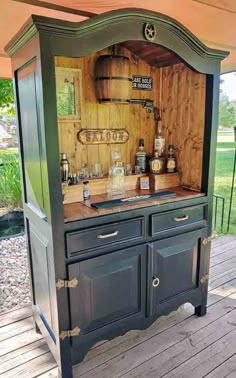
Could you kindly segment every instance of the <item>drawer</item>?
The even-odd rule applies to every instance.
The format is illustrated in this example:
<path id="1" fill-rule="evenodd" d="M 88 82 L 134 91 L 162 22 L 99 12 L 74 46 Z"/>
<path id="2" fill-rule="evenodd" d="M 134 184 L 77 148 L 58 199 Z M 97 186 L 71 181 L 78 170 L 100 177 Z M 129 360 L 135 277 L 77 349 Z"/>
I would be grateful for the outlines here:
<path id="1" fill-rule="evenodd" d="M 163 213 L 155 214 L 151 216 L 151 235 L 153 236 L 161 232 L 169 229 L 181 227 L 202 222 L 202 226 L 206 226 L 206 206 L 200 205 L 201 206 L 196 206 L 175 210 Z"/>
<path id="2" fill-rule="evenodd" d="M 75 254 L 79 252 L 106 246 L 111 244 L 114 245 L 119 244 L 123 242 L 132 241 L 136 240 L 143 239 L 145 235 L 144 217 L 137 217 L 139 218 L 129 219 L 129 220 L 112 223 L 96 227 L 93 227 L 73 232 L 66 233 L 67 251 L 68 255 Z"/>

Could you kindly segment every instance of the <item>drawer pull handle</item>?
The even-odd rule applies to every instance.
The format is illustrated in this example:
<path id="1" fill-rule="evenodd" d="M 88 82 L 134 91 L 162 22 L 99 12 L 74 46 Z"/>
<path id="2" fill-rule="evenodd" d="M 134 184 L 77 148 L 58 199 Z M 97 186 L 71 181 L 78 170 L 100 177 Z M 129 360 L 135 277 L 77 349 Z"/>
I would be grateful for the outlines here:
<path id="1" fill-rule="evenodd" d="M 104 239 L 117 236 L 119 232 L 120 231 L 115 231 L 115 232 L 108 234 L 102 234 L 97 236 L 98 239 Z"/>
<path id="2" fill-rule="evenodd" d="M 158 287 L 160 283 L 160 279 L 158 277 L 154 277 L 152 283 L 153 287 Z"/>
<path id="3" fill-rule="evenodd" d="M 182 217 L 178 217 L 172 218 L 175 220 L 173 221 L 180 222 L 190 219 L 189 218 L 189 216 L 187 215 Z"/>

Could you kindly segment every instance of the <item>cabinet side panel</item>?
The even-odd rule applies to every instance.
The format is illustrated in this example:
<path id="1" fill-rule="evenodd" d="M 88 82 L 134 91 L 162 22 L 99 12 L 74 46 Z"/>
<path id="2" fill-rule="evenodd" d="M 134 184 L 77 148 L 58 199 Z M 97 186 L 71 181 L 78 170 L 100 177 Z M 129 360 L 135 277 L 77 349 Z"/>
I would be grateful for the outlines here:
<path id="1" fill-rule="evenodd" d="M 39 121 L 37 111 L 36 80 L 36 74 L 35 70 L 36 62 L 37 61 L 33 60 L 23 68 L 17 71 L 16 75 L 18 94 L 17 98 L 18 102 L 19 116 L 20 114 L 19 124 L 21 131 L 22 138 L 21 142 L 22 148 L 22 156 L 24 163 L 23 167 L 25 182 L 25 199 L 26 203 L 30 204 L 42 210 L 44 209 L 44 204 L 42 182 L 41 159 L 40 133 L 39 128 Z"/>
<path id="2" fill-rule="evenodd" d="M 46 240 L 42 240 L 35 232 L 31 226 L 29 230 L 30 240 L 30 249 L 32 265 L 33 284 L 34 294 L 34 298 L 35 304 L 39 310 L 43 315 L 49 325 L 52 326 L 51 310 L 50 303 L 50 285 L 48 259 L 48 246 Z"/>

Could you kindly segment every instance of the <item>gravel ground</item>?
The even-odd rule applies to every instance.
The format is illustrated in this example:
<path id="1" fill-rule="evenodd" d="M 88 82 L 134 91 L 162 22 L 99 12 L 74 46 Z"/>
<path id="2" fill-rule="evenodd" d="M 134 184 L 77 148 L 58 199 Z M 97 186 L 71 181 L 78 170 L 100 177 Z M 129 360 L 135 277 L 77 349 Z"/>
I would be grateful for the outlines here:
<path id="1" fill-rule="evenodd" d="M 20 307 L 23 305 L 30 303 L 30 286 L 29 277 L 27 256 L 26 247 L 26 241 L 25 236 L 20 236 L 18 237 L 14 237 L 7 239 L 0 240 L 0 312 L 6 311 L 11 309 L 17 306 Z"/>

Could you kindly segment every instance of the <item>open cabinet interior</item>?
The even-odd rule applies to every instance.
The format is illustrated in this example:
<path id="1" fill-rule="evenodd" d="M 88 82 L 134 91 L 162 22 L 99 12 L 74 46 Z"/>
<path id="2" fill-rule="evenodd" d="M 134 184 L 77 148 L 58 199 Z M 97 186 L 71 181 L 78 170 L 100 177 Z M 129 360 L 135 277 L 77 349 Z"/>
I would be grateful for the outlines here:
<path id="1" fill-rule="evenodd" d="M 91 195 L 106 193 L 106 181 L 112 161 L 112 151 L 119 151 L 124 165 L 131 164 L 133 172 L 140 138 L 144 139 L 145 150 L 149 158 L 153 157 L 154 151 L 154 138 L 157 130 L 157 124 L 154 119 L 154 111 L 149 112 L 142 104 L 132 103 L 100 102 L 96 90 L 96 85 L 101 85 L 96 80 L 96 63 L 99 56 L 115 53 L 129 58 L 129 77 L 140 76 L 153 79 L 151 89 L 145 90 L 132 88 L 131 99 L 146 100 L 151 100 L 160 113 L 160 119 L 158 126 L 165 139 L 165 156 L 169 145 L 174 145 L 177 173 L 157 175 L 155 179 L 159 183 L 154 188 L 161 189 L 168 187 L 184 186 L 201 193 L 204 130 L 205 122 L 205 109 L 206 75 L 195 71 L 189 67 L 173 53 L 164 48 L 148 42 L 129 41 L 81 58 L 55 57 L 55 63 L 59 143 L 60 153 L 66 153 L 69 161 L 71 173 L 77 174 L 85 167 L 92 171 L 92 167 L 98 163 L 102 166 L 103 178 L 90 180 Z M 78 132 L 87 129 L 125 129 L 129 135 L 128 141 L 124 143 L 104 144 L 97 144 L 95 139 L 94 143 L 87 145 L 78 140 Z M 79 184 L 68 187 L 65 192 L 64 203 L 83 201 L 82 180 Z M 126 176 L 126 189 L 131 190 L 139 188 L 139 175 Z M 64 103 L 69 93 L 71 97 L 70 106 Z M 122 85 L 122 80 L 117 79 L 117 86 Z M 62 92 L 66 89 L 66 95 Z"/>

